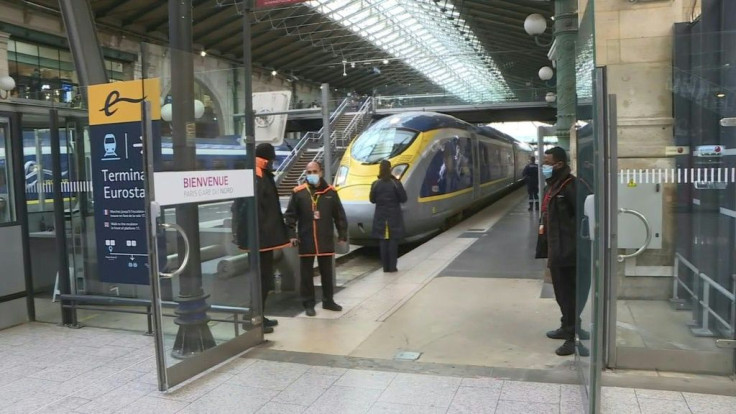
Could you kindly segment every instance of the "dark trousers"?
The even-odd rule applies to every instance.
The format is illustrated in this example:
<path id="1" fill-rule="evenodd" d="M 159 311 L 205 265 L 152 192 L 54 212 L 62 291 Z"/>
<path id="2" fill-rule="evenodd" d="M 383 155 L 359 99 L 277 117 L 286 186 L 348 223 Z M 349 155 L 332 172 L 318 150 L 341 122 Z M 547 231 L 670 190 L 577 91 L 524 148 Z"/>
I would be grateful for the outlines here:
<path id="1" fill-rule="evenodd" d="M 538 187 L 533 187 L 527 186 L 529 205 L 531 209 L 535 204 L 537 209 L 538 208 L 539 198 Z"/>
<path id="2" fill-rule="evenodd" d="M 574 338 L 576 327 L 579 323 L 579 314 L 576 308 L 576 266 L 570 267 L 550 267 L 550 271 L 556 300 L 560 308 L 562 316 L 561 319 L 561 328 L 568 333 L 570 341 Z"/>
<path id="3" fill-rule="evenodd" d="M 380 253 L 384 272 L 391 272 L 397 270 L 398 250 L 398 241 L 395 239 L 380 239 Z"/>
<path id="4" fill-rule="evenodd" d="M 269 291 L 274 290 L 274 256 L 273 251 L 263 251 L 259 253 L 260 265 L 261 292 L 262 296 L 262 309 L 265 314 L 265 304 Z"/>
<path id="5" fill-rule="evenodd" d="M 314 282 L 313 277 L 313 272 L 314 256 L 305 256 L 300 258 L 301 289 L 301 294 L 304 305 L 308 307 L 313 307 L 316 303 Z M 333 270 L 332 266 L 333 256 L 317 256 L 318 266 L 321 278 L 322 288 L 322 302 L 332 302 L 334 289 L 333 284 Z"/>

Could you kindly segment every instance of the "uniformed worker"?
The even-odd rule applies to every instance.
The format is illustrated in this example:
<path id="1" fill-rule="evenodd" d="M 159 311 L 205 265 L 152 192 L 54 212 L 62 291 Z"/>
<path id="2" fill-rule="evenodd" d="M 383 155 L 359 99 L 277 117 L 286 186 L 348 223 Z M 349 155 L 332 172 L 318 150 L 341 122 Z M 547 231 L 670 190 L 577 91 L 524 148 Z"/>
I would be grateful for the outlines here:
<path id="1" fill-rule="evenodd" d="M 274 251 L 291 245 L 283 217 L 273 172 L 273 161 L 276 155 L 274 147 L 266 142 L 256 146 L 256 187 L 258 208 L 257 212 L 259 233 L 260 269 L 262 304 L 265 316 L 265 305 L 268 293 L 274 289 Z M 243 251 L 248 249 L 247 219 L 243 216 L 242 199 L 234 204 L 235 213 L 238 218 L 236 225 L 236 243 Z M 264 333 L 273 333 L 273 328 L 279 322 L 274 319 L 269 319 L 264 317 Z"/>
<path id="2" fill-rule="evenodd" d="M 317 259 L 322 285 L 322 308 L 327 310 L 341 311 L 342 307 L 334 302 L 333 269 L 333 257 L 335 253 L 334 228 L 338 229 L 338 243 L 347 243 L 347 222 L 346 215 L 336 190 L 324 180 L 322 165 L 317 162 L 310 162 L 306 168 L 306 183 L 294 188 L 291 198 L 284 216 L 290 235 L 292 243 L 299 246 L 301 282 L 301 295 L 307 316 L 316 316 L 314 308 L 316 302 L 313 275 L 314 257 Z"/>

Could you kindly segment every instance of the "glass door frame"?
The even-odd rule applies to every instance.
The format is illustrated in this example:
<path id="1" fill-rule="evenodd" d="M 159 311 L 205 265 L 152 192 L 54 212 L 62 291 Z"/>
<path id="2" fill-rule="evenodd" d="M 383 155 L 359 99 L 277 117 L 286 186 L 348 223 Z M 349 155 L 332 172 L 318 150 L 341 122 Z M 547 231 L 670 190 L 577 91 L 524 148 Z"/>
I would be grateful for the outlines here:
<path id="1" fill-rule="evenodd" d="M 243 320 L 258 329 L 248 330 L 228 340 L 194 355 L 181 359 L 175 364 L 167 366 L 167 354 L 169 352 L 164 343 L 163 304 L 161 282 L 167 278 L 177 277 L 188 265 L 198 266 L 202 264 L 188 261 L 190 247 L 196 249 L 200 246 L 190 246 L 186 233 L 180 226 L 174 223 L 163 223 L 161 207 L 156 200 L 154 181 L 156 171 L 154 135 L 150 100 L 141 103 L 142 113 L 142 139 L 144 143 L 144 152 L 146 227 L 148 246 L 148 261 L 151 278 L 152 305 L 157 374 L 159 391 L 164 391 L 189 379 L 220 363 L 241 353 L 263 342 L 264 337 L 262 307 L 260 295 L 260 284 L 258 254 L 249 254 L 251 279 L 249 285 L 251 299 L 249 312 L 250 320 Z M 168 229 L 172 229 L 178 232 L 184 242 L 186 253 L 176 271 L 165 274 L 159 270 L 159 243 L 162 232 Z M 252 251 L 257 251 L 257 228 L 255 228 L 249 245 Z M 254 154 L 254 144 L 248 147 L 250 154 Z M 253 208 L 249 210 L 254 216 L 257 211 Z M 257 219 L 252 217 L 251 223 L 257 223 Z M 255 207 L 255 196 L 251 197 Z M 236 319 L 234 323 L 240 324 Z"/>

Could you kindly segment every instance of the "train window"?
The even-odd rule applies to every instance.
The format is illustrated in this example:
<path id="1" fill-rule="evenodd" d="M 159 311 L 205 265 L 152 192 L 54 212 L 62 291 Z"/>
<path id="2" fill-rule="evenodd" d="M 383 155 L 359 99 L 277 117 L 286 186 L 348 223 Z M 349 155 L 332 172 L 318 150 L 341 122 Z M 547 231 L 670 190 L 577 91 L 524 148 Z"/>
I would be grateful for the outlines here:
<path id="1" fill-rule="evenodd" d="M 10 149 L 10 139 L 8 125 L 0 120 L 0 223 L 5 223 L 15 221 L 15 215 L 13 199 L 12 171 L 11 164 L 12 155 Z"/>
<path id="2" fill-rule="evenodd" d="M 384 159 L 392 158 L 402 153 L 411 144 L 418 134 L 416 131 L 392 128 L 369 130 L 364 133 L 357 139 L 353 145 L 351 153 L 352 157 L 357 161 L 367 163 L 377 163 Z"/>

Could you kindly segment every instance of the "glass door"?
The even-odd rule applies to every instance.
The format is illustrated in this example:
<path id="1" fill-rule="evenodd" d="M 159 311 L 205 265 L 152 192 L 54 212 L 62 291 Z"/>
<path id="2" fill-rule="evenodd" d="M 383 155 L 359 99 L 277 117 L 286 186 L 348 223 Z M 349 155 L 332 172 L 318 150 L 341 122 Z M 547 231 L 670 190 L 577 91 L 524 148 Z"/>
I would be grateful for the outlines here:
<path id="1" fill-rule="evenodd" d="M 155 342 L 158 367 L 159 389 L 165 390 L 263 341 L 262 320 L 258 260 L 257 235 L 253 168 L 254 159 L 245 157 L 254 153 L 253 143 L 242 147 L 235 139 L 226 152 L 221 144 L 218 151 L 205 150 L 213 147 L 207 142 L 187 135 L 178 123 L 172 122 L 172 137 L 158 136 L 159 123 L 157 111 L 151 111 L 149 105 L 147 114 L 153 114 L 143 122 L 142 139 L 145 145 L 147 227 L 148 261 L 152 285 Z M 234 244 L 233 221 L 245 223 L 248 243 Z"/>

